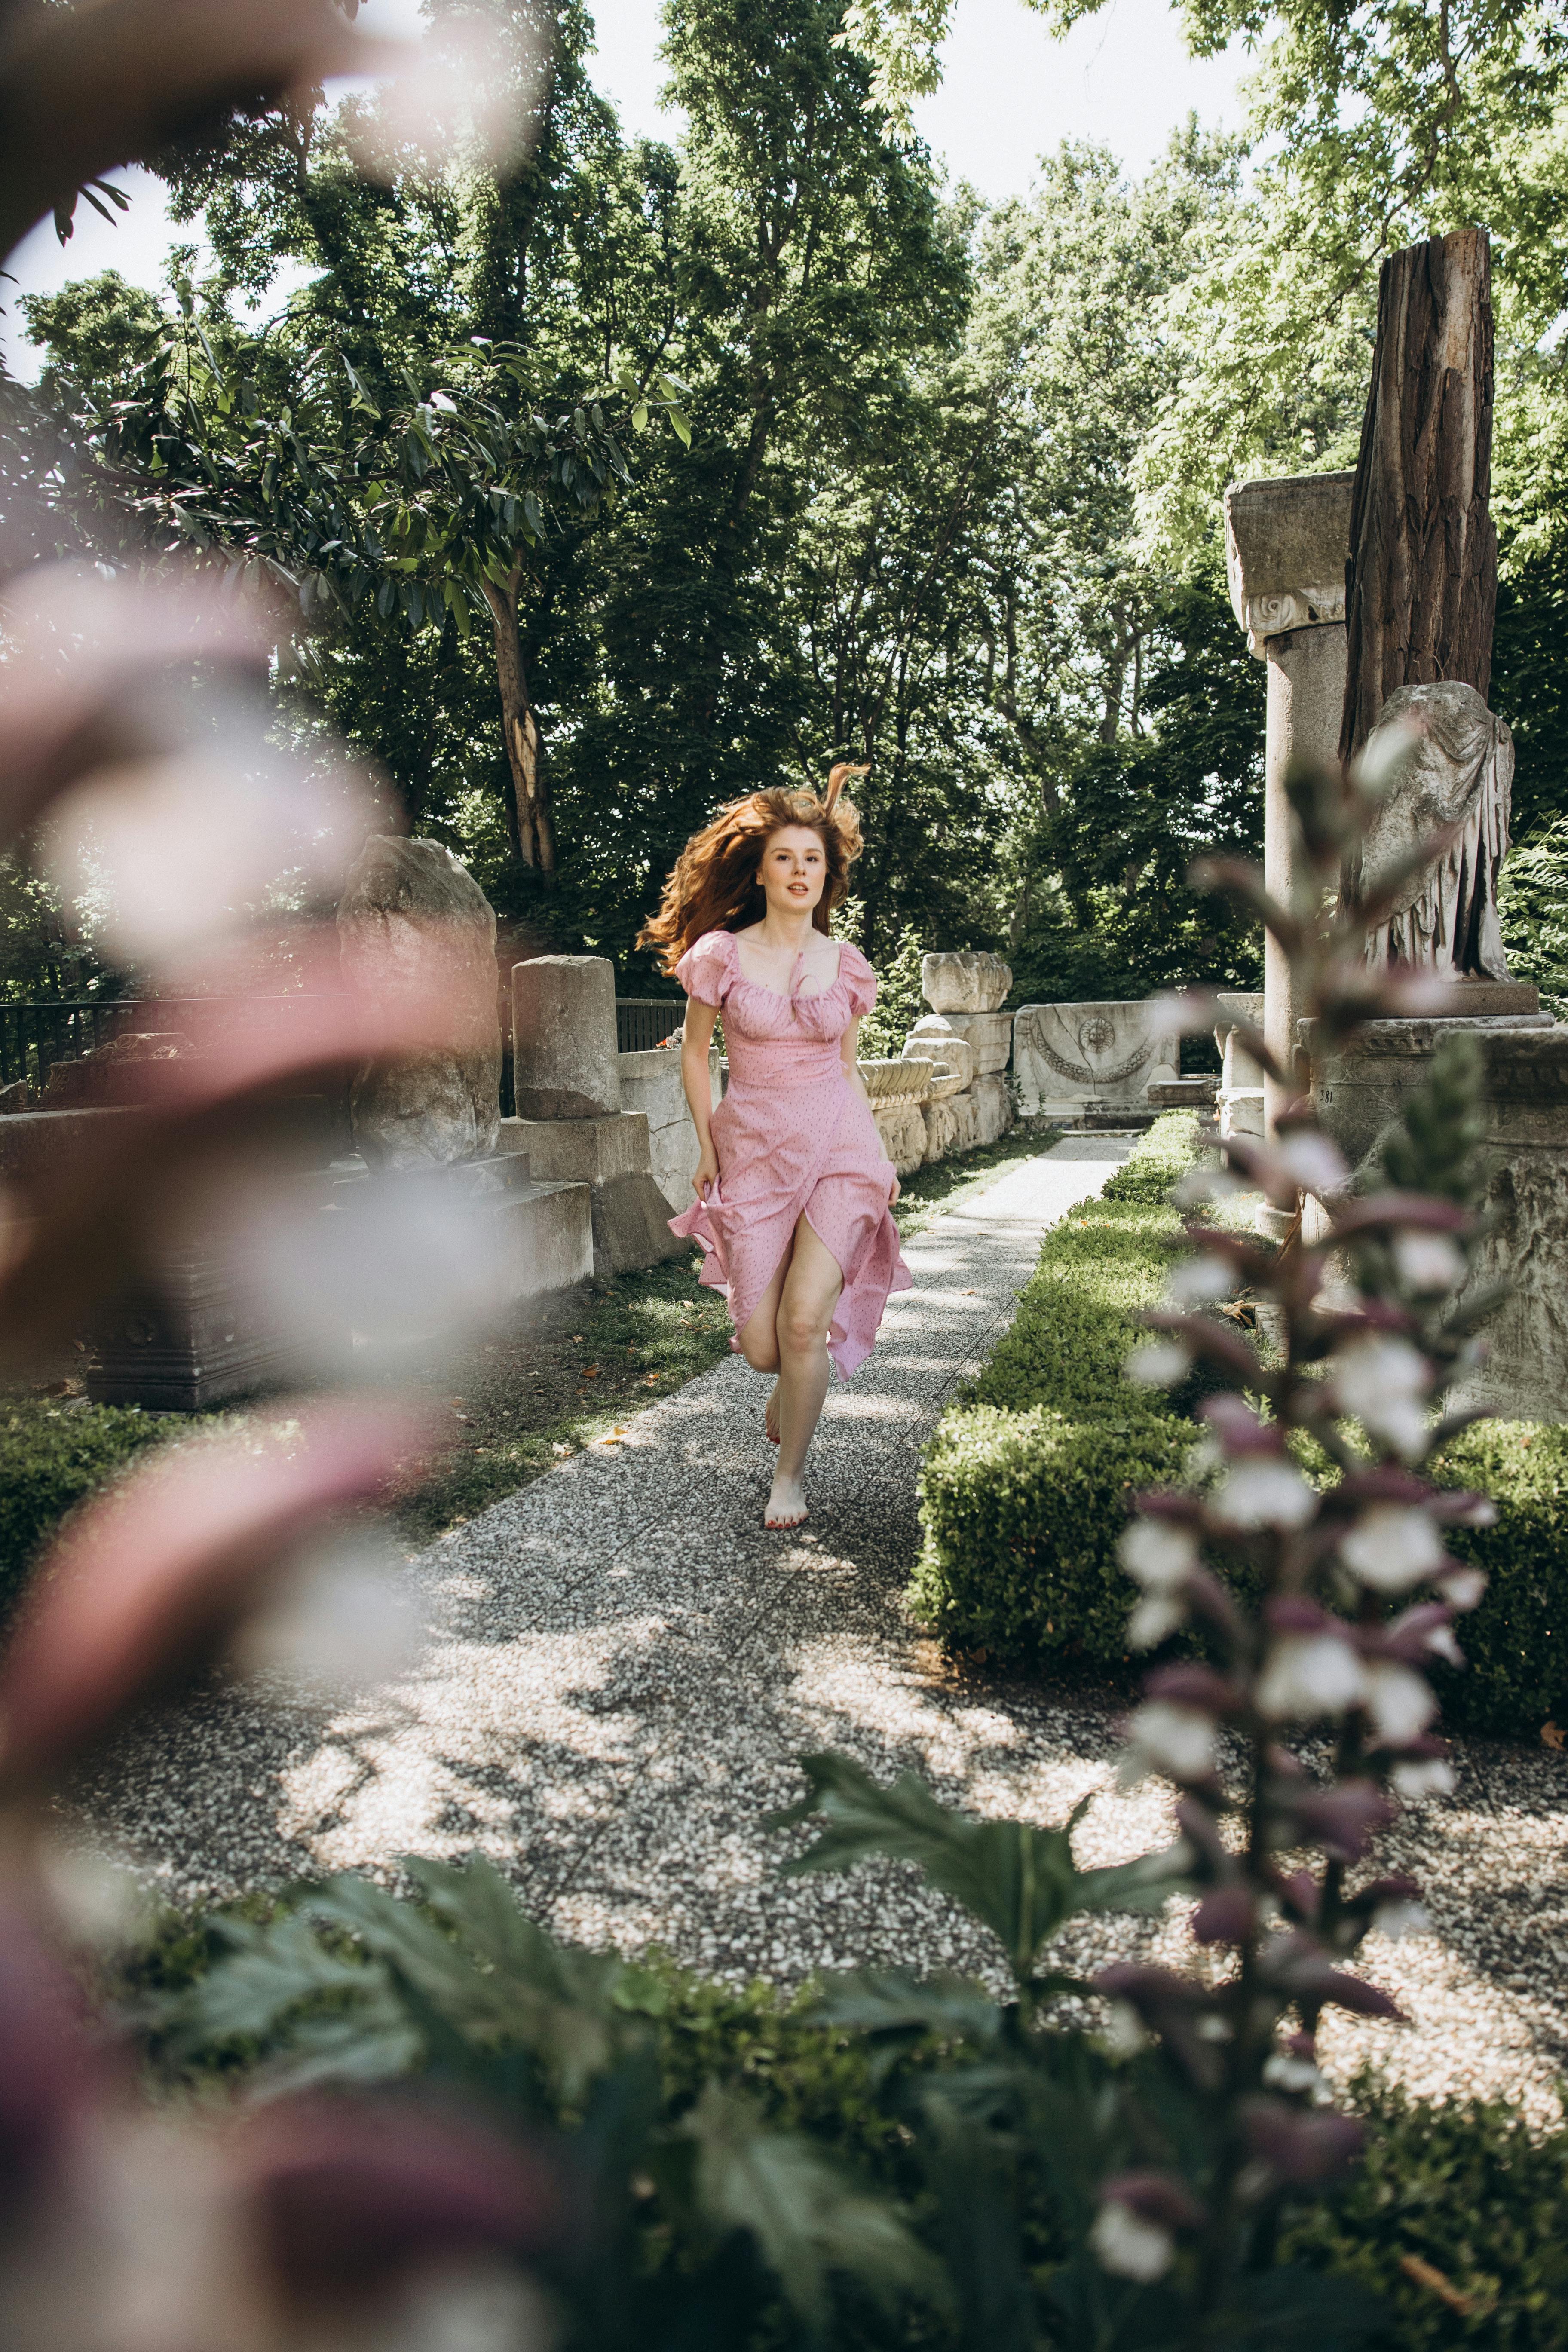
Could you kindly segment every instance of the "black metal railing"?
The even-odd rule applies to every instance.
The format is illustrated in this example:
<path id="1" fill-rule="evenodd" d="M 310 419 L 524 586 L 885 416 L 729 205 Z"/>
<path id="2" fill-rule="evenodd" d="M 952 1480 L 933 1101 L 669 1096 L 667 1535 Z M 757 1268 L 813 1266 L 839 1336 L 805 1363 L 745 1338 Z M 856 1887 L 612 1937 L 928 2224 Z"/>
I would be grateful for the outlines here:
<path id="1" fill-rule="evenodd" d="M 248 1017 L 287 1016 L 310 1001 L 302 994 L 237 1000 L 230 998 L 0 1001 L 0 1085 L 25 1083 L 34 1102 L 41 1098 L 53 1065 L 79 1059 L 126 1032 L 174 1032 L 186 1036 L 198 1047 L 216 1019 L 231 1021 L 238 1008 Z M 682 1025 L 685 998 L 620 999 L 616 1003 L 617 1049 L 625 1053 L 656 1048 Z M 510 989 L 498 996 L 502 1044 L 501 1108 L 504 1116 L 514 1115 L 515 1103 Z"/>
<path id="2" fill-rule="evenodd" d="M 178 1033 L 199 1048 L 217 1023 L 231 1025 L 237 1013 L 247 1019 L 289 1018 L 318 999 L 302 993 L 240 999 L 226 997 L 29 1001 L 0 1000 L 0 1085 L 26 1084 L 34 1102 L 42 1097 L 52 1066 L 79 1059 L 127 1032 Z"/>
<path id="3" fill-rule="evenodd" d="M 616 999 L 617 1047 L 622 1053 L 652 1050 L 682 1026 L 686 1007 L 685 997 L 671 999 L 657 998 Z"/>

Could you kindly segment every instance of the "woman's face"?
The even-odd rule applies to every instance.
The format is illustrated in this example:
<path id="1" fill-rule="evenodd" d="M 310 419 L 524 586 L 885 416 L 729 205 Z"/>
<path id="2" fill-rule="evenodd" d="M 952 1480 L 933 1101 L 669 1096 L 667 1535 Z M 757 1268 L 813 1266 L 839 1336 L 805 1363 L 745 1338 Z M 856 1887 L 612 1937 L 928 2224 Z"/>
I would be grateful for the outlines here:
<path id="1" fill-rule="evenodd" d="M 759 875 L 769 909 L 795 914 L 811 911 L 821 898 L 827 880 L 827 865 L 823 841 L 816 832 L 806 826 L 790 824 L 771 834 L 763 848 Z"/>

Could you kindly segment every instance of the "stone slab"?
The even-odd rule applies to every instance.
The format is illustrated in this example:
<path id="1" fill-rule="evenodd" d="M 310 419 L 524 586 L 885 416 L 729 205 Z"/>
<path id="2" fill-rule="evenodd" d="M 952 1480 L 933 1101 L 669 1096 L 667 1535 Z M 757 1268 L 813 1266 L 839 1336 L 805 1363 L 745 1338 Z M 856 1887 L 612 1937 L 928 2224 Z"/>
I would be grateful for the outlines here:
<path id="1" fill-rule="evenodd" d="M 1478 1254 L 1470 1286 L 1479 1291 L 1505 1279 L 1512 1293 L 1485 1328 L 1490 1360 L 1460 1391 L 1462 1401 L 1487 1404 L 1508 1419 L 1568 1421 L 1568 1027 L 1527 1015 L 1454 1024 L 1427 1019 L 1369 1023 L 1347 1052 L 1313 1059 L 1314 1092 L 1323 1123 L 1353 1162 L 1360 1162 L 1429 1076 L 1432 1055 L 1444 1034 L 1458 1024 L 1479 1040 L 1484 1071 L 1482 1151 L 1492 1167 L 1484 1205 L 1494 1224 Z"/>
<path id="2" fill-rule="evenodd" d="M 595 1270 L 591 1187 L 584 1183 L 546 1181 L 496 1204 L 494 1249 L 498 1303 L 512 1303 L 546 1296 L 588 1279 Z"/>
<path id="3" fill-rule="evenodd" d="M 967 950 L 925 954 L 922 958 L 922 992 L 928 1004 L 938 1013 L 976 1014 L 995 1012 L 1004 1003 L 1013 982 L 1011 968 L 999 957 L 988 951 Z"/>
<path id="4" fill-rule="evenodd" d="M 651 1164 L 648 1121 L 646 1113 L 623 1111 L 592 1118 L 566 1119 L 505 1118 L 500 1123 L 503 1148 L 527 1152 L 533 1174 L 538 1178 L 602 1185 L 626 1175 L 648 1172 Z"/>
<path id="5" fill-rule="evenodd" d="M 679 1048 L 661 1048 L 618 1055 L 623 1107 L 629 1111 L 641 1111 L 647 1118 L 649 1129 L 649 1166 L 673 1213 L 682 1212 L 693 1201 L 691 1183 L 699 1160 L 699 1144 L 683 1092 Z M 719 1055 L 710 1055 L 710 1100 L 715 1106 L 721 1097 Z"/>
<path id="6" fill-rule="evenodd" d="M 1011 1051 L 1015 1015 L 997 1011 L 975 1013 L 956 1013 L 945 1016 L 954 1035 L 969 1043 L 973 1052 L 976 1076 L 1005 1070 Z"/>
<path id="7" fill-rule="evenodd" d="M 1070 1119 L 1148 1109 L 1150 1083 L 1179 1076 L 1177 1040 L 1152 1034 L 1147 1003 L 1140 1000 L 1026 1005 L 1014 1017 L 1014 1073 L 1025 1113 Z"/>
<path id="8" fill-rule="evenodd" d="M 1205 1109 L 1215 1103 L 1219 1086 L 1217 1075 L 1197 1075 L 1152 1081 L 1148 1089 L 1148 1100 L 1152 1107 L 1163 1110 L 1189 1108 Z"/>

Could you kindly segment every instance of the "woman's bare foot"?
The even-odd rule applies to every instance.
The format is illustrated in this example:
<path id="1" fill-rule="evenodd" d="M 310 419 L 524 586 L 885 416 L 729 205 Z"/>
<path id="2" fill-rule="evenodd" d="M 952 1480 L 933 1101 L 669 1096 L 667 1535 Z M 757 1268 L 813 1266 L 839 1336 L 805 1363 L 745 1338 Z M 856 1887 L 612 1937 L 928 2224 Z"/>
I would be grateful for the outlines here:
<path id="1" fill-rule="evenodd" d="M 764 1431 L 767 1442 L 776 1446 L 780 1442 L 779 1399 L 779 1386 L 776 1381 L 764 1407 Z"/>
<path id="2" fill-rule="evenodd" d="M 774 1475 L 764 1514 L 764 1525 L 768 1529 L 785 1530 L 802 1524 L 809 1515 L 800 1481 Z"/>

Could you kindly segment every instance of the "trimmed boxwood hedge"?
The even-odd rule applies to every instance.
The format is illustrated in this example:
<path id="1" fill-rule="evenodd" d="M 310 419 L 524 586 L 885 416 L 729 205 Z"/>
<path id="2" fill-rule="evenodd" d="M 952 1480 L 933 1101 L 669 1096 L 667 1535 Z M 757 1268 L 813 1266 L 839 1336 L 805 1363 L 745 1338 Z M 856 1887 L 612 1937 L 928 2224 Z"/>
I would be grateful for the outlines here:
<path id="1" fill-rule="evenodd" d="M 922 1467 L 921 1499 L 924 1541 L 910 1598 L 917 1612 L 949 1644 L 1008 1658 L 1060 1655 L 1109 1664 L 1123 1660 L 1130 1589 L 1114 1556 L 1131 1492 L 1176 1478 L 1195 1431 L 1164 1393 L 1128 1383 L 1121 1368 L 1138 1337 L 1137 1316 L 1161 1291 L 1180 1221 L 1163 1198 L 1194 1157 L 1197 1119 L 1188 1111 L 1164 1115 L 1139 1143 L 1103 1196 L 1076 1205 L 1046 1236 L 1037 1268 L 1019 1299 L 1017 1314 L 970 1396 L 940 1422 Z"/>
<path id="2" fill-rule="evenodd" d="M 922 1549 L 910 1597 L 919 1614 L 951 1645 L 1008 1659 L 1077 1659 L 1108 1667 L 1123 1662 L 1131 1591 L 1114 1556 L 1131 1492 L 1177 1478 L 1195 1431 L 1175 1399 L 1127 1383 L 1121 1370 L 1137 1337 L 1136 1315 L 1159 1291 L 1179 1220 L 1163 1197 L 1195 1155 L 1196 1118 L 1185 1111 L 1161 1118 L 1097 1200 L 1079 1204 L 1048 1234 L 1014 1322 L 968 1399 L 943 1415 L 926 1455 L 921 1482 Z M 1446 1724 L 1455 1728 L 1532 1738 L 1549 1717 L 1568 1727 L 1568 1430 L 1554 1424 L 1482 1423 L 1450 1443 L 1436 1467 L 1442 1482 L 1482 1489 L 1498 1506 L 1492 1528 L 1452 1531 L 1452 1548 L 1488 1571 L 1488 1595 L 1459 1630 L 1467 1667 L 1434 1669 Z"/>
<path id="3" fill-rule="evenodd" d="M 1458 1628 L 1466 1669 L 1436 1667 L 1433 1675 L 1446 1725 L 1489 1733 L 1533 1735 L 1547 1719 L 1568 1726 L 1568 1428 L 1554 1423 L 1479 1423 L 1445 1448 L 1436 1468 L 1443 1484 L 1475 1487 L 1491 1496 L 1499 1514 L 1491 1528 L 1449 1530 L 1449 1548 L 1486 1570 L 1490 1580 L 1485 1600 Z"/>
<path id="4" fill-rule="evenodd" d="M 60 1403 L 41 1398 L 0 1397 L 0 1622 L 13 1612 L 39 1547 L 60 1519 L 79 1502 L 110 1480 L 139 1450 L 166 1435 L 168 1424 L 136 1409 Z"/>

